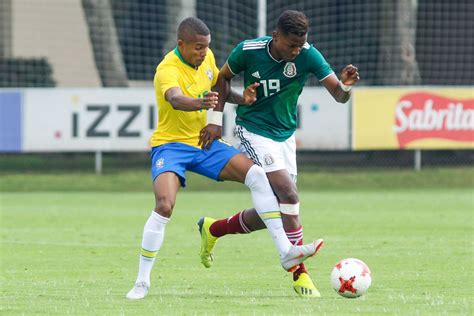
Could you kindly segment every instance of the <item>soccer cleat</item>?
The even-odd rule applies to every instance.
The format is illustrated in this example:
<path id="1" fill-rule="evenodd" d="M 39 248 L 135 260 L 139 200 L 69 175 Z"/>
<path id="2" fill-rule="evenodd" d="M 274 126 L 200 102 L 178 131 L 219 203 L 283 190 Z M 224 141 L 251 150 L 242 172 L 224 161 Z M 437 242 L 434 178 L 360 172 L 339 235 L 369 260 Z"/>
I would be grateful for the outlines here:
<path id="1" fill-rule="evenodd" d="M 213 263 L 212 251 L 219 237 L 214 237 L 210 232 L 209 227 L 217 220 L 207 217 L 202 217 L 197 223 L 198 227 L 201 237 L 201 243 L 200 254 L 201 262 L 206 268 L 210 268 Z"/>
<path id="2" fill-rule="evenodd" d="M 323 245 L 323 239 L 319 239 L 314 241 L 310 244 L 298 246 L 292 245 L 289 251 L 284 257 L 280 259 L 282 267 L 289 272 L 294 272 L 298 268 L 299 264 L 308 258 L 313 256 L 320 250 Z"/>
<path id="3" fill-rule="evenodd" d="M 316 298 L 321 297 L 320 293 L 319 293 L 311 279 L 307 273 L 303 272 L 299 276 L 297 280 L 293 281 L 293 287 L 296 293 L 300 296 L 306 298 Z"/>
<path id="4" fill-rule="evenodd" d="M 136 283 L 132 289 L 127 293 L 126 298 L 131 300 L 135 300 L 142 299 L 148 294 L 149 286 L 146 282 L 139 282 L 141 283 Z"/>

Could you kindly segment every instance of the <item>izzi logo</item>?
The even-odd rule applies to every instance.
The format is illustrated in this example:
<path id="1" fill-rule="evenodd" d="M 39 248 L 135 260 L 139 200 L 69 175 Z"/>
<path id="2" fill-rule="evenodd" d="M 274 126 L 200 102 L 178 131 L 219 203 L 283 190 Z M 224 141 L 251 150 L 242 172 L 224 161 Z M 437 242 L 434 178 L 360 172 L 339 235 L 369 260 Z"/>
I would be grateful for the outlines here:
<path id="1" fill-rule="evenodd" d="M 73 112 L 71 117 L 72 123 L 72 137 L 77 138 L 85 136 L 87 138 L 105 138 L 115 136 L 122 138 L 138 138 L 142 136 L 140 130 L 135 130 L 131 128 L 137 118 L 144 114 L 147 116 L 148 129 L 153 130 L 156 125 L 155 105 L 149 105 L 148 108 L 139 105 L 127 104 L 123 104 L 114 106 L 109 104 L 85 104 L 85 111 L 77 112 Z M 108 128 L 104 126 L 107 119 L 114 114 L 120 114 L 121 121 L 113 128 Z M 93 115 L 93 120 L 88 119 L 85 126 L 81 126 L 81 118 L 83 116 L 88 116 Z"/>

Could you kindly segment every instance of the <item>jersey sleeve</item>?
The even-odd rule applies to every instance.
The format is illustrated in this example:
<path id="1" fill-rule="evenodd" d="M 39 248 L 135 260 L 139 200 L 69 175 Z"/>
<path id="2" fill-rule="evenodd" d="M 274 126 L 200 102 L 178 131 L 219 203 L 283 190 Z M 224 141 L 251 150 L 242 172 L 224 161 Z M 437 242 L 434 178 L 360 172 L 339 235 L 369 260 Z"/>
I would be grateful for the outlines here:
<path id="1" fill-rule="evenodd" d="M 174 87 L 180 87 L 179 82 L 179 71 L 176 66 L 170 65 L 161 65 L 157 69 L 155 76 L 155 89 L 159 89 L 161 90 L 156 92 L 164 96 L 167 90 Z"/>
<path id="2" fill-rule="evenodd" d="M 236 46 L 232 51 L 229 56 L 227 62 L 229 68 L 231 72 L 235 75 L 239 73 L 244 70 L 245 66 L 245 58 L 243 48 L 243 43 L 245 42 L 242 42 Z"/>
<path id="3" fill-rule="evenodd" d="M 309 51 L 307 63 L 308 66 L 310 71 L 315 74 L 319 81 L 321 81 L 334 72 L 328 63 L 323 56 L 315 47 L 311 46 L 309 49 Z"/>
<path id="4" fill-rule="evenodd" d="M 212 51 L 209 49 L 208 53 L 210 56 L 210 61 L 211 65 L 210 65 L 213 75 L 213 77 L 211 85 L 212 87 L 216 84 L 219 72 L 219 70 L 217 66 L 216 65 L 215 57 Z"/>

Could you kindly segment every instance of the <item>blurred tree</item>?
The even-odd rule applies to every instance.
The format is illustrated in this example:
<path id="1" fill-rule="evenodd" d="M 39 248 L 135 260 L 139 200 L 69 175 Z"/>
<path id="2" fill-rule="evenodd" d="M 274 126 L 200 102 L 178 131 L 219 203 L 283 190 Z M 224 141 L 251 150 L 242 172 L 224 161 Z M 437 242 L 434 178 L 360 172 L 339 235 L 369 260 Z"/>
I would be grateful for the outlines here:
<path id="1" fill-rule="evenodd" d="M 380 43 L 378 63 L 378 84 L 385 85 L 398 85 L 421 84 L 421 79 L 419 69 L 417 64 L 415 47 L 417 12 L 418 0 L 394 0 L 390 1 L 381 1 L 381 22 L 379 30 L 380 38 Z"/>
<path id="2" fill-rule="evenodd" d="M 167 16 L 168 24 L 170 26 L 170 30 L 167 37 L 166 42 L 163 48 L 166 52 L 172 50 L 176 46 L 177 36 L 177 30 L 179 23 L 183 20 L 188 17 L 192 17 L 196 16 L 196 0 L 181 0 L 177 1 L 173 0 L 167 0 L 168 4 L 169 11 Z"/>
<path id="3" fill-rule="evenodd" d="M 2 5 L 2 10 L 0 10 L 0 57 L 11 57 L 12 53 L 12 37 L 11 14 L 11 0 L 3 0 Z"/>
<path id="4" fill-rule="evenodd" d="M 109 0 L 82 0 L 82 4 L 89 29 L 89 36 L 91 40 L 94 52 L 95 62 L 97 67 L 104 87 L 128 87 L 128 79 L 116 30 L 111 7 Z"/>

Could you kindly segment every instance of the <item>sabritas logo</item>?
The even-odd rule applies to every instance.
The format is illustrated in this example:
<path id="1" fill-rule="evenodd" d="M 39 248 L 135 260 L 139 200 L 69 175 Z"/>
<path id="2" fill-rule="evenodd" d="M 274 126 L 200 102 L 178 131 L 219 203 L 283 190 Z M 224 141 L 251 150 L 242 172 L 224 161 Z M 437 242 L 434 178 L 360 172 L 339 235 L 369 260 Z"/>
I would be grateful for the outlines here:
<path id="1" fill-rule="evenodd" d="M 395 126 L 393 127 L 399 142 L 400 148 L 404 148 L 410 143 L 416 140 L 425 139 L 439 139 L 450 140 L 460 142 L 474 142 L 474 99 L 459 100 L 428 93 L 411 93 L 401 97 L 397 104 L 395 112 Z"/>

